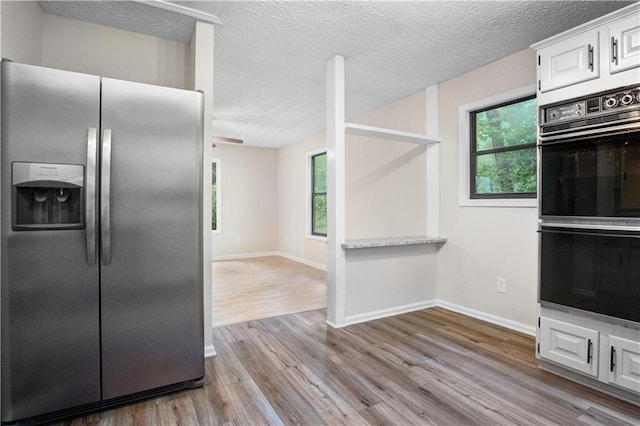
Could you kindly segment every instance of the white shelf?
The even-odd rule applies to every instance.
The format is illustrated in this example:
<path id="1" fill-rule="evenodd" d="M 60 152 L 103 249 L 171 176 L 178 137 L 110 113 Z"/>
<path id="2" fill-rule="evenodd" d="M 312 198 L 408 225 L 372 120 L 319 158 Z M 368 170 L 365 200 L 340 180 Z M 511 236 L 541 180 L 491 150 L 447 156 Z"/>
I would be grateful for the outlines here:
<path id="1" fill-rule="evenodd" d="M 347 240 L 340 246 L 345 249 L 361 249 L 366 248 L 389 247 L 400 246 L 415 245 L 434 244 L 445 243 L 448 239 L 439 237 L 419 236 L 409 236 L 405 237 L 372 238 Z"/>
<path id="2" fill-rule="evenodd" d="M 345 130 L 346 134 L 385 139 L 424 145 L 436 144 L 441 142 L 440 140 L 427 138 L 426 135 L 389 129 L 365 125 L 353 123 L 345 123 Z"/>

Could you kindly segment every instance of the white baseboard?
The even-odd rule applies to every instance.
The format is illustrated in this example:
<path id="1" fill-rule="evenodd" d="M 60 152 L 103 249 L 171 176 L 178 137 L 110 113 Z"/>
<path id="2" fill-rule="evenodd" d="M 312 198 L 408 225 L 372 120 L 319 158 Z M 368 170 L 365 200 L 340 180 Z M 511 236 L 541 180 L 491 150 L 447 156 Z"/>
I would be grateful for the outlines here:
<path id="1" fill-rule="evenodd" d="M 230 260 L 243 259 L 259 257 L 275 256 L 279 256 L 281 252 L 274 251 L 272 252 L 257 252 L 253 253 L 235 254 L 231 255 L 213 256 L 212 261 Z"/>
<path id="2" fill-rule="evenodd" d="M 216 355 L 216 351 L 213 345 L 208 345 L 210 346 L 205 346 L 204 350 L 204 354 L 205 358 L 214 356 Z"/>
<path id="3" fill-rule="evenodd" d="M 285 258 L 301 263 L 305 264 L 312 267 L 325 271 L 327 270 L 326 265 L 325 265 L 305 259 L 286 253 L 282 252 L 278 252 L 278 255 Z"/>
<path id="4" fill-rule="evenodd" d="M 397 315 L 438 306 L 448 310 L 481 320 L 532 336 L 536 336 L 536 331 L 535 327 L 494 315 L 468 308 L 441 300 L 437 299 L 390 308 L 349 316 L 345 318 L 344 322 L 334 323 L 327 320 L 326 323 L 333 328 L 340 328 L 355 324 Z"/>
<path id="5" fill-rule="evenodd" d="M 327 322 L 329 325 L 335 328 L 340 328 L 351 325 L 369 321 L 402 314 L 436 306 L 436 300 L 428 300 L 420 302 L 404 305 L 360 314 L 352 315 L 346 317 L 344 323 L 332 324 L 334 323 Z"/>
<path id="6" fill-rule="evenodd" d="M 501 317 L 491 314 L 465 307 L 441 300 L 436 300 L 436 306 L 459 313 L 494 324 L 532 336 L 536 336 L 536 331 L 535 327 Z"/>

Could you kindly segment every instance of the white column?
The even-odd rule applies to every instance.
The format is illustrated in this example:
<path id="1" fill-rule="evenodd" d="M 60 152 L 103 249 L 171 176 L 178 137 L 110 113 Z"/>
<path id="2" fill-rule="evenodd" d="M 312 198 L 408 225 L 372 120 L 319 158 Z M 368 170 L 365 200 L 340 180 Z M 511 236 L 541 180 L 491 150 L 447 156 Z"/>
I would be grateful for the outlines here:
<path id="1" fill-rule="evenodd" d="M 426 154 L 427 182 L 427 236 L 440 237 L 439 214 L 439 203 L 440 197 L 439 188 L 439 142 L 428 146 Z M 439 129 L 439 114 L 438 85 L 433 85 L 425 88 L 426 104 L 426 137 L 435 140 L 440 140 Z"/>
<path id="2" fill-rule="evenodd" d="M 191 42 L 194 89 L 204 92 L 204 100 L 203 169 L 203 273 L 204 311 L 204 328 L 205 356 L 215 356 L 215 349 L 212 340 L 212 273 L 211 228 L 211 192 L 210 188 L 211 182 L 211 154 L 213 109 L 214 67 L 214 25 L 197 20 Z"/>
<path id="3" fill-rule="evenodd" d="M 327 323 L 335 328 L 344 325 L 346 313 L 346 267 L 345 252 L 341 245 L 345 240 L 345 95 L 344 72 L 344 57 L 336 55 L 328 61 L 326 70 L 327 78 L 326 84 L 327 94 L 327 227 Z"/>

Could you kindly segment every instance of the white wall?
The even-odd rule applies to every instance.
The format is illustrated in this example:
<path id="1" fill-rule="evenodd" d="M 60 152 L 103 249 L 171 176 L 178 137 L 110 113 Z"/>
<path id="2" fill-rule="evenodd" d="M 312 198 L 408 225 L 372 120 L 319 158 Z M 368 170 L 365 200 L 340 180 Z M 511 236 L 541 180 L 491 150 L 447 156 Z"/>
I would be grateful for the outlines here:
<path id="1" fill-rule="evenodd" d="M 211 192 L 207 184 L 212 180 L 205 175 L 204 170 L 210 170 L 211 158 L 211 150 L 209 144 L 212 131 L 214 83 L 213 77 L 214 69 L 214 26 L 204 22 L 196 22 L 189 49 L 191 57 L 191 68 L 194 74 L 187 79 L 193 85 L 192 89 L 201 90 L 204 96 L 203 105 L 203 141 L 202 164 L 203 171 L 202 182 L 203 198 L 202 202 L 203 214 L 202 243 L 203 269 L 202 274 L 203 286 L 204 334 L 205 356 L 215 355 L 210 329 L 212 322 L 212 296 L 211 239 L 210 234 L 207 230 L 211 221 Z"/>
<path id="2" fill-rule="evenodd" d="M 42 65 L 50 67 L 151 84 L 186 89 L 192 85 L 190 47 L 186 44 L 85 22 L 44 14 L 42 22 Z"/>
<path id="3" fill-rule="evenodd" d="M 325 241 L 307 238 L 307 220 L 311 213 L 307 193 L 307 153 L 326 147 L 326 134 L 322 132 L 306 138 L 298 142 L 278 148 L 278 250 L 287 255 L 322 265 L 326 265 L 326 245 Z"/>
<path id="4" fill-rule="evenodd" d="M 535 208 L 458 207 L 458 106 L 534 83 L 536 79 L 535 53 L 527 49 L 439 85 L 441 149 L 440 178 L 441 185 L 440 208 L 441 235 L 449 240 L 438 253 L 438 299 L 531 326 L 535 324 L 537 304 L 537 212 Z M 504 277 L 508 281 L 506 295 L 496 292 L 496 277 Z"/>
<path id="5" fill-rule="evenodd" d="M 346 239 L 422 235 L 426 235 L 426 146 L 386 140 L 347 135 L 346 140 Z M 357 123 L 410 132 L 425 134 L 426 120 L 426 101 L 424 90 L 413 95 L 363 115 L 353 120 Z"/>
<path id="6" fill-rule="evenodd" d="M 37 2 L 33 1 L 18 2 L 14 1 L 2 1 L 0 5 L 2 9 L 1 32 L 2 30 L 2 57 L 10 59 L 14 61 L 34 65 L 41 65 L 43 45 L 43 34 L 42 30 L 43 14 Z"/>
<path id="7" fill-rule="evenodd" d="M 436 279 L 437 245 L 415 245 L 346 250 L 346 312 L 345 325 L 434 306 L 437 292 Z"/>
<path id="8" fill-rule="evenodd" d="M 278 251 L 278 154 L 277 149 L 259 148 L 226 144 L 218 144 L 212 151 L 212 158 L 221 160 L 221 210 L 220 232 L 212 233 L 212 250 L 214 259 L 227 256 Z M 210 165 L 206 170 L 210 174 Z"/>

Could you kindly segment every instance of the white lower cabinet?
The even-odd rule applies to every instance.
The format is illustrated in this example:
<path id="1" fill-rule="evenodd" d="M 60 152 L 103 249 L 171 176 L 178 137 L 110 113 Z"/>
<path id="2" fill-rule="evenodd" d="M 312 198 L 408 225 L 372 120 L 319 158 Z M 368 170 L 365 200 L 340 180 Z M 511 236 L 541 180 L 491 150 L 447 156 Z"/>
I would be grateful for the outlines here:
<path id="1" fill-rule="evenodd" d="M 640 394 L 640 341 L 634 341 L 616 336 L 609 336 L 609 371 L 608 378 L 610 383 L 634 392 Z"/>
<path id="2" fill-rule="evenodd" d="M 555 362 L 561 365 L 595 377 L 598 377 L 599 331 L 556 320 L 542 317 L 540 323 L 540 356 L 545 359 Z"/>
<path id="3" fill-rule="evenodd" d="M 539 318 L 537 340 L 539 357 L 543 362 L 542 367 L 547 362 L 551 370 L 610 393 L 622 396 L 640 405 L 640 323 L 611 322 L 543 307 Z M 551 364 L 557 367 L 552 369 Z"/>

